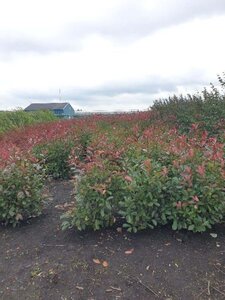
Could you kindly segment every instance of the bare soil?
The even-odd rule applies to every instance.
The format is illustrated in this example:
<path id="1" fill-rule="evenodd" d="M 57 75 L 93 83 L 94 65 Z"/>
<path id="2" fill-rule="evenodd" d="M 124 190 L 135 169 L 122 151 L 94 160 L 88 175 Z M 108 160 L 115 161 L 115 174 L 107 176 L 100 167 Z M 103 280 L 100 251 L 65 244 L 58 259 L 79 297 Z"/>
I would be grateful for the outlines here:
<path id="1" fill-rule="evenodd" d="M 165 299 L 169 300 L 182 299 L 225 299 L 225 224 L 222 224 L 203 234 L 195 234 L 187 232 L 175 232 L 167 227 L 160 228 L 135 234 L 129 234 L 119 228 L 108 229 L 97 232 L 79 232 L 72 230 L 62 232 L 60 228 L 60 216 L 63 211 L 61 205 L 71 201 L 73 188 L 72 181 L 57 181 L 50 183 L 50 191 L 53 198 L 45 209 L 42 216 L 31 219 L 17 228 L 0 226 L 0 299 L 5 300 L 47 299 L 62 300 L 99 300 L 116 299 L 120 300 L 147 299 Z M 211 233 L 217 234 L 211 237 Z"/>

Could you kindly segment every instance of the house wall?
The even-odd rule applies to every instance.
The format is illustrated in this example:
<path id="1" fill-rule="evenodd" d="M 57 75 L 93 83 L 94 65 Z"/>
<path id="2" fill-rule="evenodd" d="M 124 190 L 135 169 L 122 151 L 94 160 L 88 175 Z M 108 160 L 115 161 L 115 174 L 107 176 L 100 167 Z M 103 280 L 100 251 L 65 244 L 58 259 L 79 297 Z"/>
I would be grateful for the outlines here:
<path id="1" fill-rule="evenodd" d="M 52 111 L 55 115 L 61 117 L 59 116 L 63 116 L 63 109 L 54 109 L 56 110 L 52 110 Z"/>
<path id="2" fill-rule="evenodd" d="M 63 114 L 64 116 L 70 118 L 70 117 L 74 117 L 75 113 L 75 112 L 71 105 L 69 103 L 64 109 Z"/>

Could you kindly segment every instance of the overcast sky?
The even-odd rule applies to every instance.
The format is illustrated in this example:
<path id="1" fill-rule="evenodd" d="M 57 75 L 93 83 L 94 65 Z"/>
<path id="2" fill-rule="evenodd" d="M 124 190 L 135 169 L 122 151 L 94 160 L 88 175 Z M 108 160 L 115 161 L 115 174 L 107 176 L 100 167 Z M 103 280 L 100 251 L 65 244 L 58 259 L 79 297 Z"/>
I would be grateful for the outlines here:
<path id="1" fill-rule="evenodd" d="M 0 109 L 11 109 L 19 107 L 25 107 L 33 102 L 69 101 L 75 109 L 81 109 L 90 111 L 99 110 L 118 110 L 147 109 L 158 97 L 165 97 L 174 93 L 178 94 L 200 90 L 211 82 L 217 84 L 217 75 L 225 71 L 225 0 L 60 0 L 0 0 Z"/>

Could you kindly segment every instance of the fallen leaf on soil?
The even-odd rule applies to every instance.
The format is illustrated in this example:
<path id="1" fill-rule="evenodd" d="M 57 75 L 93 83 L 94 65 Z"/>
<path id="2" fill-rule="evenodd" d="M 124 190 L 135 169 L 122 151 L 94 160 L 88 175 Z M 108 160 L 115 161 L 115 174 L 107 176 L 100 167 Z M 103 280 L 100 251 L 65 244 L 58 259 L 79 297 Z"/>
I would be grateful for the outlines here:
<path id="1" fill-rule="evenodd" d="M 167 246 L 171 245 L 171 243 L 166 243 L 165 246 Z"/>
<path id="2" fill-rule="evenodd" d="M 76 286 L 77 289 L 80 290 L 84 290 L 84 288 L 80 286 Z"/>
<path id="3" fill-rule="evenodd" d="M 110 286 L 111 289 L 118 291 L 122 291 L 121 288 L 117 288 L 117 287 Z"/>
<path id="4" fill-rule="evenodd" d="M 215 233 L 210 233 L 210 236 L 214 238 L 217 238 L 217 234 Z"/>
<path id="5" fill-rule="evenodd" d="M 134 249 L 133 247 L 132 249 L 130 249 L 126 251 L 125 252 L 126 255 L 129 255 L 133 253 Z"/>
<path id="6" fill-rule="evenodd" d="M 93 259 L 93 262 L 96 264 L 101 264 L 100 260 L 98 259 Z"/>
<path id="7" fill-rule="evenodd" d="M 122 228 L 120 227 L 118 227 L 117 230 L 118 233 L 122 233 Z"/>
<path id="8" fill-rule="evenodd" d="M 146 270 L 149 270 L 150 266 L 148 265 L 146 268 Z"/>
<path id="9" fill-rule="evenodd" d="M 56 205 L 55 208 L 60 210 L 64 210 L 64 206 L 62 205 Z"/>
<path id="10" fill-rule="evenodd" d="M 177 238 L 176 241 L 177 239 L 177 241 L 182 243 L 182 239 Z"/>
<path id="11" fill-rule="evenodd" d="M 67 203 L 67 202 L 63 204 L 56 205 L 55 208 L 61 210 L 65 210 L 67 208 L 73 207 L 74 203 L 75 202 Z"/>
<path id="12" fill-rule="evenodd" d="M 109 265 L 107 261 L 103 261 L 102 265 L 104 266 L 102 267 L 108 267 Z"/>

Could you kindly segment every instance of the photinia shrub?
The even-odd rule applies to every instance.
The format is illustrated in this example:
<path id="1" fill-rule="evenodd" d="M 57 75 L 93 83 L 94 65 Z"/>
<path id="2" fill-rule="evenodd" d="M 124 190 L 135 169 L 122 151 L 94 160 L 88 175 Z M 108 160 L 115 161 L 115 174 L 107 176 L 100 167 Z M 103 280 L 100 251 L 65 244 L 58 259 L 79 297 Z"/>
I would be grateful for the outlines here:
<path id="1" fill-rule="evenodd" d="M 42 145 L 38 145 L 34 150 L 35 156 L 42 162 L 42 166 L 45 170 L 46 175 L 50 175 L 51 176 L 55 179 L 66 179 L 70 178 L 71 174 L 71 168 L 69 163 L 69 159 L 71 151 L 73 147 L 73 143 L 72 140 L 68 139 L 66 140 L 61 139 Z"/>
<path id="2" fill-rule="evenodd" d="M 9 165 L 4 168 L 0 170 L 0 222 L 4 224 L 11 224 L 15 227 L 19 222 L 28 218 L 40 215 L 42 208 L 42 193 L 44 177 L 40 165 L 36 162 L 32 161 L 28 158 L 20 157 L 14 157 Z"/>
<path id="3" fill-rule="evenodd" d="M 79 135 L 78 140 L 78 147 L 79 151 L 78 155 L 80 160 L 82 160 L 86 158 L 87 154 L 88 147 L 92 139 L 92 133 L 86 129 L 87 130 L 82 130 Z"/>
<path id="4" fill-rule="evenodd" d="M 63 229 L 75 227 L 79 230 L 83 230 L 89 228 L 96 230 L 113 225 L 117 220 L 119 200 L 123 194 L 123 179 L 117 171 L 112 172 L 111 170 L 103 167 L 99 168 L 95 166 L 79 181 L 76 196 L 76 203 L 74 208 L 62 216 L 63 221 L 62 226 Z"/>
<path id="5" fill-rule="evenodd" d="M 177 169 L 170 167 L 170 176 L 168 176 L 165 184 L 164 203 L 162 207 L 162 215 L 166 216 L 165 218 L 171 223 L 174 230 L 186 229 L 195 232 L 203 232 L 210 228 L 215 224 L 221 222 L 225 214 L 225 204 L 224 181 L 220 164 L 213 162 L 208 162 L 198 166 L 194 165 L 184 165 Z"/>
<path id="6" fill-rule="evenodd" d="M 142 159 L 142 157 L 131 158 L 125 162 L 126 166 L 127 175 L 124 176 L 125 182 L 125 192 L 120 201 L 120 209 L 119 213 L 123 218 L 123 227 L 127 228 L 128 231 L 136 232 L 144 229 L 156 227 L 160 222 L 160 207 L 163 195 L 163 178 L 161 174 L 161 166 L 157 162 L 153 162 L 149 159 Z"/>

